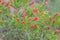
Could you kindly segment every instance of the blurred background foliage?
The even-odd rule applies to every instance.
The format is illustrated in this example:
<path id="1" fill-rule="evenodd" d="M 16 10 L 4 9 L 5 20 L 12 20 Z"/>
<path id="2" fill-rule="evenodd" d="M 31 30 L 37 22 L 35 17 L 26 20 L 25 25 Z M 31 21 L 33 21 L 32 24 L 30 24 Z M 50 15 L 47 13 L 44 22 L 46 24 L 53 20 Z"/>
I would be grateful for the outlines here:
<path id="1" fill-rule="evenodd" d="M 60 0 L 45 0 L 47 1 L 47 5 L 46 6 L 47 10 L 49 10 L 53 13 L 56 12 L 60 12 Z M 34 0 L 36 1 L 36 3 L 40 4 L 44 1 L 42 0 Z M 45 8 L 45 10 L 46 10 L 46 9 Z"/>

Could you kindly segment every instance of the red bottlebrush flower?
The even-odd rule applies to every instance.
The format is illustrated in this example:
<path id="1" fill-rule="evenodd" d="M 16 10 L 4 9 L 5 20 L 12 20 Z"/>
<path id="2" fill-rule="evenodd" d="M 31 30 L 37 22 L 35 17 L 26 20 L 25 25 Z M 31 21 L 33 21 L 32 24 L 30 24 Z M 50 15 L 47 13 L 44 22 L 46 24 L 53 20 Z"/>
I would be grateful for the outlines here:
<path id="1" fill-rule="evenodd" d="M 22 20 L 22 24 L 25 24 L 25 22 L 26 21 Z"/>
<path id="2" fill-rule="evenodd" d="M 0 3 L 3 4 L 9 4 L 11 2 L 7 1 L 9 2 L 5 2 L 1 0 L 0 1 Z"/>
<path id="3" fill-rule="evenodd" d="M 39 12 L 39 10 L 40 9 L 36 8 L 35 7 L 34 12 Z"/>
<path id="4" fill-rule="evenodd" d="M 33 8 L 33 13 L 35 13 L 39 12 L 38 8 Z"/>
<path id="5" fill-rule="evenodd" d="M 50 15 L 49 20 L 52 20 L 52 16 L 51 17 Z"/>
<path id="6" fill-rule="evenodd" d="M 3 1 L 1 0 L 0 0 L 1 3 Z"/>
<path id="7" fill-rule="evenodd" d="M 25 17 L 28 15 L 25 13 L 23 13 L 22 16 Z"/>
<path id="8" fill-rule="evenodd" d="M 53 19 L 53 23 L 56 23 L 56 19 Z"/>
<path id="9" fill-rule="evenodd" d="M 38 17 L 34 17 L 35 22 L 37 19 L 38 21 Z"/>
<path id="10" fill-rule="evenodd" d="M 57 29 L 56 28 L 55 33 L 59 33 L 59 30 Z"/>
<path id="11" fill-rule="evenodd" d="M 20 18 L 17 18 L 18 23 L 20 20 Z"/>
<path id="12" fill-rule="evenodd" d="M 57 11 L 54 15 L 54 16 L 58 16 L 58 12 Z"/>
<path id="13" fill-rule="evenodd" d="M 2 2 L 4 1 L 0 0 L 0 4 L 2 4 Z"/>
<path id="14" fill-rule="evenodd" d="M 33 0 L 28 4 L 33 5 L 34 4 L 34 0 Z"/>
<path id="15" fill-rule="evenodd" d="M 4 3 L 6 2 L 1 2 L 2 5 L 6 4 Z"/>

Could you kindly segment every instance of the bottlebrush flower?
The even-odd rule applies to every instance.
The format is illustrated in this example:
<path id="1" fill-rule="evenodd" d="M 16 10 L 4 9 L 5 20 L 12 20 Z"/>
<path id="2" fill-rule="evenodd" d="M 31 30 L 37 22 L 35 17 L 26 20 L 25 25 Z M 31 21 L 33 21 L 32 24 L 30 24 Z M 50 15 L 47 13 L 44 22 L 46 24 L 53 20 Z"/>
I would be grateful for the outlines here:
<path id="1" fill-rule="evenodd" d="M 52 16 L 51 17 L 50 15 L 49 20 L 52 20 Z"/>
<path id="2" fill-rule="evenodd" d="M 35 22 L 37 19 L 38 21 L 38 17 L 34 17 Z"/>
<path id="3" fill-rule="evenodd" d="M 20 18 L 15 19 L 19 22 L 20 20 Z"/>
<path id="4" fill-rule="evenodd" d="M 38 8 L 33 8 L 32 11 L 33 9 L 33 13 L 35 13 L 39 12 Z"/>
<path id="5" fill-rule="evenodd" d="M 58 12 L 57 11 L 54 15 L 54 16 L 58 16 Z"/>
<path id="6" fill-rule="evenodd" d="M 47 30 L 51 30 L 51 27 L 49 26 L 45 28 Z"/>
<path id="7" fill-rule="evenodd" d="M 53 23 L 56 23 L 56 19 L 53 19 Z"/>
<path id="8" fill-rule="evenodd" d="M 56 28 L 55 33 L 59 33 L 60 31 L 57 29 Z"/>
<path id="9" fill-rule="evenodd" d="M 26 21 L 22 20 L 22 24 L 25 24 L 25 22 Z"/>
<path id="10" fill-rule="evenodd" d="M 25 13 L 23 13 L 22 16 L 25 17 L 28 15 Z"/>
<path id="11" fill-rule="evenodd" d="M 35 3 L 34 0 L 33 0 L 28 4 L 33 5 Z"/>
<path id="12" fill-rule="evenodd" d="M 1 2 L 2 5 L 6 4 L 4 3 L 6 2 Z"/>
<path id="13" fill-rule="evenodd" d="M 1 3 L 3 1 L 1 0 L 0 0 Z"/>

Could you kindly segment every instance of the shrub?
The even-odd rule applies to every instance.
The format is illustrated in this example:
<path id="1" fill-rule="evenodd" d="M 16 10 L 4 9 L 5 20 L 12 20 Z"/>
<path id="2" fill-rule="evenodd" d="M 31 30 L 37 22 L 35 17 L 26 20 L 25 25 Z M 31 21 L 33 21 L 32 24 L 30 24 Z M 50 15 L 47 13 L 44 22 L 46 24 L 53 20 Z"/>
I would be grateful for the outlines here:
<path id="1" fill-rule="evenodd" d="M 10 12 L 11 10 L 10 9 L 11 9 L 11 6 L 12 4 L 9 3 L 9 4 L 7 4 L 4 2 L 4 3 L 3 2 L 0 2 L 0 30 L 2 28 L 2 30 L 3 30 L 0 35 L 2 35 L 2 36 L 0 36 L 1 38 L 3 38 L 4 40 L 9 40 L 10 39 L 10 40 L 58 40 L 59 37 L 60 37 L 60 30 L 59 30 L 59 27 L 60 27 L 60 15 L 59 12 L 57 12 L 52 15 L 47 10 L 44 10 L 44 8 L 46 4 L 43 3 L 40 5 L 39 4 L 37 5 L 37 4 L 35 4 L 35 2 L 33 3 L 32 4 L 28 2 L 27 4 L 26 1 L 21 0 L 23 1 L 21 5 L 19 5 L 21 1 L 19 0 L 17 1 L 17 0 L 14 0 L 14 3 L 13 4 L 14 4 L 14 7 L 16 8 L 15 11 L 12 13 Z M 26 4 L 24 7 L 20 7 L 20 6 L 23 6 L 24 3 Z M 22 9 L 20 10 L 19 7 Z M 23 3 L 23 2 L 25 2 Z M 2 4 L 3 3 L 3 4 Z M 31 4 L 31 5 L 30 4 Z"/>

